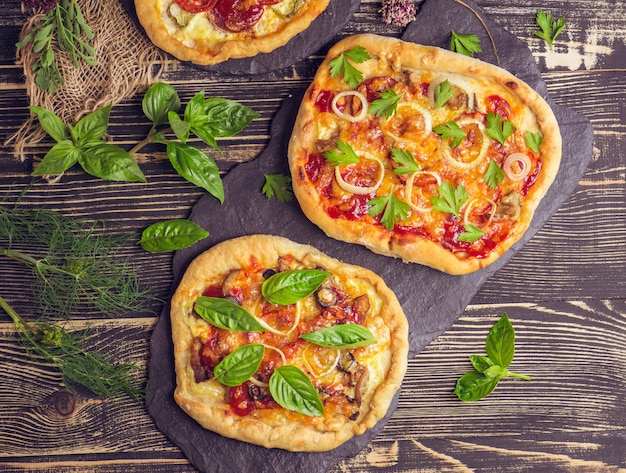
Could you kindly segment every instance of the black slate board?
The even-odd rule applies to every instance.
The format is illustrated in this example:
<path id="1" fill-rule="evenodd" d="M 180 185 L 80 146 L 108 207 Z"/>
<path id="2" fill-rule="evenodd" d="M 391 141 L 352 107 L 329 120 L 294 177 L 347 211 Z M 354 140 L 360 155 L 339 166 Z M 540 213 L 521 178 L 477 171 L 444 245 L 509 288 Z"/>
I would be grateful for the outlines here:
<path id="1" fill-rule="evenodd" d="M 409 320 L 411 353 L 415 354 L 452 325 L 487 278 L 497 272 L 541 227 L 558 209 L 575 188 L 586 168 L 592 153 L 593 130 L 588 120 L 571 110 L 552 103 L 546 93 L 547 89 L 531 53 L 522 42 L 491 21 L 472 2 L 467 2 L 481 15 L 495 38 L 501 65 L 532 86 L 549 101 L 559 121 L 563 138 L 563 160 L 555 182 L 539 207 L 528 231 L 510 251 L 489 267 L 466 276 L 452 276 L 424 267 L 377 255 L 364 248 L 332 240 L 305 218 L 296 202 L 286 203 L 266 199 L 261 192 L 265 173 L 288 173 L 286 150 L 294 119 L 304 90 L 297 90 L 287 99 L 273 120 L 271 141 L 265 151 L 256 160 L 237 166 L 224 179 L 226 202 L 221 206 L 213 197 L 205 196 L 195 205 L 190 218 L 211 232 L 210 237 L 188 249 L 176 252 L 173 264 L 176 283 L 192 259 L 206 249 L 221 241 L 246 234 L 265 233 L 280 235 L 301 243 L 311 244 L 327 254 L 347 262 L 369 268 L 380 274 L 397 295 Z M 194 465 L 203 472 L 242 471 L 268 472 L 282 471 L 323 472 L 345 458 L 355 456 L 381 430 L 391 414 L 370 431 L 327 453 L 293 453 L 280 450 L 270 450 L 224 438 L 202 429 L 175 405 L 172 395 L 175 384 L 168 310 L 166 306 L 152 336 L 147 403 L 149 412 L 165 435 L 182 449 Z M 447 48 L 450 30 L 478 32 L 484 31 L 482 25 L 473 13 L 452 0 L 426 0 L 417 18 L 406 30 L 402 39 Z M 496 56 L 489 49 L 489 38 L 480 34 L 484 52 L 478 58 L 495 63 Z"/>
<path id="2" fill-rule="evenodd" d="M 251 58 L 233 59 L 218 64 L 207 66 L 202 66 L 188 63 L 192 66 L 214 72 L 230 75 L 258 75 L 274 71 L 291 65 L 315 53 L 327 44 L 330 38 L 341 31 L 359 8 L 361 0 L 331 0 L 326 10 L 317 18 L 311 24 L 308 28 L 293 38 L 285 45 L 269 53 L 261 53 Z M 143 31 L 137 17 L 133 0 L 120 0 L 129 15 Z"/>

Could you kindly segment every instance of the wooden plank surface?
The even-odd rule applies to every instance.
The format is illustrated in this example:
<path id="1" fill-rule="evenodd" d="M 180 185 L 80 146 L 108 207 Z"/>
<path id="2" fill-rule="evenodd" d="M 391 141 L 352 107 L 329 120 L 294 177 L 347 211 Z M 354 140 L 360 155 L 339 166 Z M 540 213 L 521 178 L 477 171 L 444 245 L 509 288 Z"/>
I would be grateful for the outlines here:
<path id="1" fill-rule="evenodd" d="M 481 288 L 459 320 L 410 362 L 397 411 L 380 435 L 360 454 L 337 465 L 332 472 L 466 472 L 471 471 L 626 472 L 626 248 L 626 4 L 611 0 L 512 0 L 508 2 L 480 0 L 476 3 L 496 22 L 521 39 L 534 53 L 553 100 L 588 117 L 594 126 L 594 154 L 586 174 L 560 210 L 522 250 Z M 127 399 L 107 401 L 80 390 L 68 397 L 57 372 L 49 365 L 28 357 L 17 341 L 8 316 L 0 315 L 0 470 L 10 472 L 195 472 L 182 453 L 157 430 L 144 407 Z M 166 164 L 160 151 L 142 153 L 140 163 L 148 179 L 145 196 L 137 199 L 125 184 L 105 183 L 77 171 L 69 173 L 55 186 L 36 181 L 23 199 L 24 206 L 53 208 L 74 216 L 105 219 L 115 217 L 111 232 L 137 232 L 159 219 L 185 218 L 202 193 L 179 178 Z M 291 88 L 306 86 L 324 51 L 293 66 L 256 78 L 224 78 L 202 70 L 173 63 L 162 79 L 179 89 L 183 102 L 204 86 L 216 95 L 238 99 L 262 114 L 241 136 L 225 142 L 220 167 L 224 173 L 240 162 L 256 158 L 268 142 L 272 117 Z M 457 378 L 470 368 L 467 355 L 484 352 L 484 335 L 503 312 L 508 313 L 517 332 L 517 350 L 512 369 L 533 376 L 533 381 L 504 380 L 493 394 L 478 403 L 461 403 L 452 393 Z M 28 101 L 21 69 L 14 63 L 14 45 L 24 20 L 18 3 L 9 2 L 0 21 L 0 144 L 28 117 Z M 93 343 L 117 360 L 137 363 L 143 376 L 149 355 L 149 337 L 157 317 L 142 315 L 110 319 L 79 316 L 67 323 L 70 329 L 91 326 Z M 171 254 L 147 254 L 128 243 L 120 256 L 132 257 L 156 296 L 166 300 L 171 292 Z M 26 288 L 29 272 L 5 259 L 0 260 L 0 294 L 27 318 L 38 313 Z M 116 144 L 136 143 L 146 130 L 137 95 L 113 108 L 111 133 Z M 0 195 L 13 200 L 30 180 L 31 163 L 15 161 L 9 146 L 0 152 Z M 365 1 L 339 37 L 363 31 L 398 36 L 402 29 L 383 25 L 379 17 L 380 1 Z M 538 8 L 566 17 L 567 27 L 551 52 L 532 32 Z"/>

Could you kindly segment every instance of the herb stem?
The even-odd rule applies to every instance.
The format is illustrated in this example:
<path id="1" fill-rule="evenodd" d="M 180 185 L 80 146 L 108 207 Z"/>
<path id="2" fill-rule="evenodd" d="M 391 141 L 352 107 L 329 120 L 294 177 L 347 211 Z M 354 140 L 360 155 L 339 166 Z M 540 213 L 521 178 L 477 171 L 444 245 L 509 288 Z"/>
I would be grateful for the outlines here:
<path id="1" fill-rule="evenodd" d="M 133 155 L 144 147 L 156 141 L 159 136 L 173 131 L 171 127 L 167 127 L 169 128 L 164 129 L 157 133 L 151 131 L 144 139 L 140 141 L 128 151 L 131 156 Z"/>
<path id="2" fill-rule="evenodd" d="M 59 267 L 45 263 L 43 260 L 39 260 L 21 252 L 0 247 L 0 253 L 14 260 L 32 267 L 36 268 L 38 273 L 42 274 L 47 271 L 72 277 L 77 280 L 80 280 L 80 275 L 63 269 Z"/>
<path id="3" fill-rule="evenodd" d="M 532 378 L 530 376 L 512 372 L 509 371 L 508 373 L 508 377 L 511 377 L 526 380 L 531 380 Z"/>

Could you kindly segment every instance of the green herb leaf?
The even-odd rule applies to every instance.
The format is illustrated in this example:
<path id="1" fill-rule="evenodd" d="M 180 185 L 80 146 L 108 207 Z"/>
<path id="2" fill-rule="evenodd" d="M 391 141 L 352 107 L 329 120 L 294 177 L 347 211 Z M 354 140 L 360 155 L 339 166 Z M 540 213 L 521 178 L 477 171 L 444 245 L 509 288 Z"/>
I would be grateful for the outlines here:
<path id="1" fill-rule="evenodd" d="M 450 143 L 450 147 L 456 147 L 460 145 L 467 135 L 465 131 L 455 122 L 449 121 L 444 125 L 440 125 L 433 128 L 433 131 L 438 134 L 444 139 L 453 139 Z"/>
<path id="2" fill-rule="evenodd" d="M 358 163 L 360 159 L 354 150 L 348 143 L 338 139 L 337 146 L 338 150 L 334 149 L 327 151 L 324 155 L 325 159 L 334 166 L 337 166 L 345 164 L 353 164 Z"/>
<path id="3" fill-rule="evenodd" d="M 474 34 L 465 35 L 456 33 L 455 31 L 451 31 L 451 35 L 450 50 L 473 58 L 473 54 L 482 52 L 480 45 L 480 39 Z"/>
<path id="4" fill-rule="evenodd" d="M 553 43 L 565 27 L 565 19 L 562 17 L 557 20 L 553 20 L 553 15 L 540 10 L 538 10 L 536 14 L 536 23 L 539 27 L 541 31 L 534 31 L 534 34 L 547 42 L 551 50 L 553 49 Z"/>
<path id="5" fill-rule="evenodd" d="M 458 241 L 469 242 L 474 242 L 481 238 L 484 234 L 484 232 L 473 224 L 467 224 L 464 228 L 465 231 L 461 233 L 458 237 Z"/>
<path id="6" fill-rule="evenodd" d="M 435 87 L 435 108 L 441 108 L 454 95 L 454 91 L 447 79 L 442 82 Z"/>
<path id="7" fill-rule="evenodd" d="M 300 270 L 292 270 L 279 272 L 274 274 L 264 281 L 262 288 L 262 294 L 268 302 L 281 305 L 287 305 L 295 303 L 316 291 L 329 276 L 328 272 L 320 270 L 306 269 Z"/>
<path id="8" fill-rule="evenodd" d="M 220 298 L 200 296 L 196 300 L 194 306 L 194 310 L 202 319 L 215 326 L 222 329 L 241 332 L 261 332 L 265 331 L 264 327 L 246 310 L 237 304 L 225 298 Z"/>
<path id="9" fill-rule="evenodd" d="M 157 82 L 150 86 L 144 95 L 142 102 L 142 108 L 144 115 L 156 125 L 164 124 L 168 122 L 168 116 L 169 112 L 178 112 L 181 105 L 179 96 L 177 92 L 171 85 L 161 82 Z"/>
<path id="10" fill-rule="evenodd" d="M 170 111 L 168 114 L 168 121 L 172 130 L 178 139 L 185 145 L 190 135 L 191 125 L 185 120 L 181 119 L 178 113 L 174 111 Z"/>
<path id="11" fill-rule="evenodd" d="M 269 381 L 269 386 L 270 392 L 275 401 L 284 408 L 309 416 L 319 416 L 323 415 L 324 411 L 323 405 L 315 388 L 310 380 L 301 370 L 294 366 L 290 365 L 286 365 L 275 369 Z"/>
<path id="12" fill-rule="evenodd" d="M 282 202 L 288 202 L 293 200 L 293 192 L 290 177 L 286 175 L 278 173 L 279 174 L 264 174 L 265 182 L 261 190 L 268 199 L 275 197 Z"/>
<path id="13" fill-rule="evenodd" d="M 145 251 L 152 252 L 160 252 L 183 249 L 188 247 L 201 240 L 208 237 L 209 233 L 197 224 L 189 220 L 181 219 L 176 219 L 156 223 L 144 229 L 139 243 Z"/>
<path id="14" fill-rule="evenodd" d="M 354 324 L 341 324 L 324 328 L 316 331 L 303 334 L 299 337 L 317 345 L 342 349 L 347 349 L 354 348 L 376 343 L 376 339 L 370 330 L 362 325 Z"/>
<path id="15" fill-rule="evenodd" d="M 493 361 L 491 361 L 488 357 L 481 355 L 470 355 L 469 358 L 475 370 L 481 373 L 490 367 L 494 365 Z"/>
<path id="16" fill-rule="evenodd" d="M 514 329 L 508 318 L 506 312 L 492 328 L 489 333 L 486 340 L 486 352 L 489 358 L 496 364 L 504 368 L 508 367 L 514 357 L 515 345 L 515 336 Z"/>
<path id="17" fill-rule="evenodd" d="M 371 59 L 365 48 L 361 46 L 357 46 L 349 50 L 343 52 L 329 63 L 331 77 L 334 78 L 343 73 L 343 79 L 347 84 L 353 88 L 356 88 L 363 79 L 363 74 L 347 60 L 349 59 L 358 64 L 359 64 Z"/>
<path id="18" fill-rule="evenodd" d="M 210 98 L 204 100 L 204 110 L 207 117 L 206 127 L 214 137 L 229 137 L 234 136 L 239 133 L 255 119 L 261 116 L 259 113 L 244 105 L 235 101 L 222 98 Z M 198 129 L 195 125 L 192 129 L 195 134 Z"/>
<path id="19" fill-rule="evenodd" d="M 504 145 L 505 140 L 515 131 L 515 127 L 510 120 L 505 120 L 504 123 L 502 115 L 491 112 L 487 116 L 487 129 L 486 131 L 487 135 L 496 140 L 501 144 Z"/>
<path id="20" fill-rule="evenodd" d="M 167 155 L 174 169 L 184 178 L 195 185 L 204 189 L 223 203 L 224 199 L 224 190 L 218 168 L 214 160 L 199 149 L 193 146 L 170 141 L 167 143 L 166 150 Z"/>
<path id="21" fill-rule="evenodd" d="M 63 140 L 54 145 L 47 153 L 39 164 L 34 170 L 32 175 L 56 176 L 62 174 L 68 169 L 78 162 L 80 153 L 72 141 L 68 140 Z"/>
<path id="22" fill-rule="evenodd" d="M 370 104 L 369 111 L 376 116 L 380 116 L 384 115 L 388 119 L 396 112 L 398 104 L 402 98 L 402 95 L 395 92 L 391 88 L 387 88 L 387 90 L 381 94 L 380 98 L 376 99 Z"/>
<path id="23" fill-rule="evenodd" d="M 498 365 L 494 365 L 489 367 L 483 371 L 483 375 L 488 378 L 502 378 L 507 376 L 508 370 Z"/>
<path id="24" fill-rule="evenodd" d="M 486 183 L 492 188 L 496 188 L 504 179 L 504 173 L 502 169 L 495 160 L 491 159 L 487 170 L 483 178 Z"/>
<path id="25" fill-rule="evenodd" d="M 496 388 L 499 382 L 499 378 L 488 378 L 484 375 L 476 371 L 472 371 L 462 376 L 457 382 L 455 392 L 458 398 L 464 401 L 476 401 L 486 396 Z"/>
<path id="26" fill-rule="evenodd" d="M 399 168 L 394 169 L 394 173 L 399 175 L 416 172 L 420 170 L 420 166 L 415 159 L 412 153 L 409 151 L 397 148 L 392 148 L 391 153 L 393 161 L 401 165 Z"/>
<path id="27" fill-rule="evenodd" d="M 90 175 L 103 179 L 112 181 L 133 182 L 147 182 L 144 175 L 137 164 L 129 153 L 124 149 L 109 143 L 101 141 L 88 143 L 81 147 L 78 161 L 82 168 Z"/>
<path id="28" fill-rule="evenodd" d="M 39 122 L 43 129 L 57 142 L 68 140 L 70 136 L 67 128 L 60 118 L 51 111 L 38 106 L 29 106 L 29 109 L 37 115 Z"/>
<path id="29" fill-rule="evenodd" d="M 541 145 L 543 141 L 543 137 L 540 132 L 534 133 L 527 131 L 525 134 L 525 143 L 530 149 L 536 153 L 538 153 Z"/>
<path id="30" fill-rule="evenodd" d="M 462 185 L 460 184 L 455 188 L 451 183 L 445 182 L 438 188 L 439 197 L 434 197 L 432 200 L 435 210 L 454 214 L 455 216 L 459 216 L 460 209 L 468 199 L 468 195 Z"/>
<path id="31" fill-rule="evenodd" d="M 99 140 L 105 134 L 108 127 L 110 113 L 112 106 L 108 105 L 92 112 L 79 120 L 77 124 L 72 128 L 70 128 L 75 144 L 80 145 Z"/>
<path id="32" fill-rule="evenodd" d="M 387 230 L 392 231 L 394 227 L 399 221 L 403 221 L 407 219 L 410 209 L 409 204 L 395 196 L 393 192 L 385 196 L 373 198 L 368 201 L 368 205 L 370 206 L 368 213 L 371 217 L 383 213 L 380 222 Z"/>
<path id="33" fill-rule="evenodd" d="M 232 352 L 216 365 L 213 371 L 214 376 L 221 384 L 232 387 L 240 385 L 251 377 L 258 369 L 263 358 L 265 347 L 261 344 L 249 344 L 241 347 Z"/>

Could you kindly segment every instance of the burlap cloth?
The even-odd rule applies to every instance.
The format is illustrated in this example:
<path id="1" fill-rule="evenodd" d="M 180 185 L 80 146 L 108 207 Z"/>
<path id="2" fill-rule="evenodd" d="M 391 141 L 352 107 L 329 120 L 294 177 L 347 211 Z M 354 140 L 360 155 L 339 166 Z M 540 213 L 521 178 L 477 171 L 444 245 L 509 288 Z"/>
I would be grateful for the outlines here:
<path id="1" fill-rule="evenodd" d="M 83 116 L 108 104 L 115 104 L 131 97 L 158 79 L 166 64 L 167 56 L 152 44 L 129 17 L 120 2 L 116 0 L 76 0 L 95 36 L 90 42 L 96 51 L 97 66 L 82 64 L 78 67 L 74 66 L 70 57 L 54 45 L 58 67 L 66 83 L 53 94 L 43 92 L 36 84 L 32 67 L 38 56 L 32 52 L 31 45 L 17 50 L 17 63 L 23 66 L 26 89 L 30 104 L 43 107 L 54 112 L 66 123 L 74 123 Z M 18 130 L 6 140 L 5 146 L 12 145 L 16 158 L 24 162 L 27 149 L 42 141 L 46 134 L 39 125 L 35 115 L 31 115 Z M 23 39 L 42 18 L 43 14 L 34 14 L 23 26 L 19 39 Z"/>

